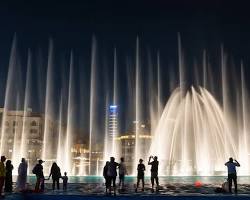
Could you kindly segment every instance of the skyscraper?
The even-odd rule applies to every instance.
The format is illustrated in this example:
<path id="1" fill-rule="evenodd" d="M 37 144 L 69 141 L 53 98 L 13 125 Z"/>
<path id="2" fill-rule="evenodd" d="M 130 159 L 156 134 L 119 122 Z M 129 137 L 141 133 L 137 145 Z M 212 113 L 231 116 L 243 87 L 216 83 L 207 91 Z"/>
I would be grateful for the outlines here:
<path id="1" fill-rule="evenodd" d="M 108 140 L 109 152 L 114 156 L 117 154 L 115 146 L 116 146 L 115 139 L 117 137 L 118 123 L 118 118 L 117 105 L 110 105 L 109 110 L 109 129 Z"/>

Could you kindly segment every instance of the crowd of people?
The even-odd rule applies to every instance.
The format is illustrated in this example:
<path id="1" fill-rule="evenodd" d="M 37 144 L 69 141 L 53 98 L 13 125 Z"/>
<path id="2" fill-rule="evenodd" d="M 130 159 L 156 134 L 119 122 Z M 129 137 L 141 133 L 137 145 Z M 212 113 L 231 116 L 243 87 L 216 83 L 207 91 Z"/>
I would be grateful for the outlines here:
<path id="1" fill-rule="evenodd" d="M 121 158 L 119 163 L 115 162 L 115 158 L 110 156 L 110 161 L 107 161 L 103 169 L 103 176 L 105 180 L 106 194 L 111 194 L 112 188 L 116 196 L 116 180 L 118 174 L 119 176 L 119 190 L 122 191 L 124 190 L 124 181 L 127 174 L 127 169 L 123 157 Z M 34 192 L 44 192 L 44 181 L 49 180 L 52 176 L 52 189 L 55 190 L 55 186 L 59 191 L 60 187 L 59 181 L 61 177 L 63 181 L 63 190 L 66 191 L 67 189 L 68 179 L 67 172 L 64 172 L 64 176 L 61 175 L 60 168 L 55 161 L 51 167 L 49 177 L 45 179 L 43 171 L 43 160 L 38 160 L 38 163 L 33 167 L 32 173 L 36 175 L 36 182 Z M 3 188 L 5 192 L 12 192 L 13 190 L 12 172 L 14 168 L 10 160 L 6 160 L 6 156 L 1 156 L 0 165 L 0 196 L 2 196 Z M 227 181 L 223 183 L 222 188 L 217 188 L 218 192 L 227 192 L 232 193 L 232 182 L 234 182 L 235 189 L 235 193 L 237 193 L 237 176 L 236 167 L 241 167 L 238 161 L 232 158 L 229 158 L 229 162 L 224 163 L 228 170 L 228 176 Z M 25 159 L 26 158 L 22 158 L 20 163 L 18 167 L 18 175 L 16 185 L 16 189 L 19 191 L 24 191 L 28 188 L 26 187 L 27 179 L 27 173 L 28 165 Z M 159 162 L 157 156 L 149 156 L 148 163 L 151 167 L 151 191 L 154 192 L 159 190 L 159 185 L 158 170 Z M 137 192 L 140 186 L 140 182 L 142 182 L 142 186 L 141 190 L 144 191 L 144 187 L 145 183 L 144 179 L 144 175 L 146 168 L 143 163 L 143 159 L 139 159 L 139 162 L 137 166 L 137 183 L 135 187 L 135 192 Z"/>
<path id="2" fill-rule="evenodd" d="M 120 159 L 120 163 L 115 162 L 115 158 L 111 156 L 110 161 L 105 162 L 107 163 L 106 164 L 103 169 L 103 176 L 105 180 L 106 192 L 106 194 L 111 194 L 111 189 L 113 186 L 114 194 L 115 196 L 116 194 L 116 183 L 117 171 L 118 169 L 119 179 L 119 188 L 121 191 L 124 190 L 124 179 L 126 174 L 127 176 L 127 170 L 124 162 L 124 158 L 123 157 Z M 150 156 L 148 161 L 148 165 L 151 165 L 151 183 L 152 187 L 151 189 L 153 193 L 154 191 L 154 182 L 156 182 L 156 190 L 160 189 L 159 188 L 158 169 L 159 161 L 157 160 L 157 156 Z M 135 190 L 137 193 L 139 186 L 141 180 L 142 184 L 142 191 L 144 191 L 144 183 L 145 185 L 144 178 L 144 173 L 146 169 L 145 165 L 143 163 L 143 159 L 139 159 L 139 163 L 137 167 L 137 182 Z"/>
<path id="3" fill-rule="evenodd" d="M 112 195 L 111 194 L 111 186 L 113 186 L 114 195 L 116 195 L 116 185 L 117 169 L 119 173 L 119 186 L 120 190 L 124 190 L 124 180 L 125 176 L 127 173 L 126 167 L 124 163 L 124 158 L 120 158 L 120 163 L 116 163 L 114 157 L 111 157 L 109 162 L 107 160 L 106 164 L 103 169 L 103 175 L 105 180 L 106 190 L 106 194 Z M 221 188 L 217 188 L 216 191 L 228 193 L 232 193 L 232 182 L 234 182 L 235 191 L 236 195 L 238 191 L 237 188 L 237 174 L 236 167 L 240 167 L 240 165 L 238 161 L 237 160 L 230 157 L 228 162 L 225 163 L 226 168 L 227 166 L 228 172 L 228 176 L 227 181 L 223 183 Z M 159 189 L 159 185 L 158 170 L 159 162 L 157 156 L 150 156 L 148 161 L 148 165 L 151 165 L 151 189 L 152 193 L 156 189 L 157 192 Z M 144 187 L 145 183 L 144 178 L 144 173 L 146 169 L 145 165 L 143 163 L 143 159 L 139 159 L 139 163 L 137 167 L 137 182 L 135 190 L 135 192 L 137 192 L 141 181 L 142 183 L 142 191 L 144 191 Z M 154 190 L 154 188 L 156 182 L 156 186 Z"/>
<path id="4" fill-rule="evenodd" d="M 36 177 L 36 182 L 34 192 L 43 192 L 44 190 L 44 181 L 49 180 L 51 176 L 52 178 L 52 188 L 54 191 L 55 187 L 55 183 L 57 186 L 58 191 L 60 188 L 59 181 L 60 177 L 63 181 L 63 190 L 67 190 L 67 185 L 68 181 L 67 172 L 64 172 L 64 176 L 61 176 L 60 168 L 58 166 L 55 162 L 52 165 L 48 179 L 45 179 L 43 171 L 43 160 L 38 160 L 38 162 L 34 167 L 32 171 L 33 175 L 34 173 Z M 0 197 L 4 196 L 3 195 L 3 187 L 5 192 L 11 193 L 13 190 L 12 172 L 14 168 L 11 162 L 11 159 L 6 161 L 6 157 L 5 156 L 1 156 L 0 165 Z M 18 173 L 16 185 L 16 190 L 19 191 L 23 192 L 27 190 L 27 175 L 28 165 L 25 159 L 26 158 L 22 158 L 20 163 L 18 167 Z"/>

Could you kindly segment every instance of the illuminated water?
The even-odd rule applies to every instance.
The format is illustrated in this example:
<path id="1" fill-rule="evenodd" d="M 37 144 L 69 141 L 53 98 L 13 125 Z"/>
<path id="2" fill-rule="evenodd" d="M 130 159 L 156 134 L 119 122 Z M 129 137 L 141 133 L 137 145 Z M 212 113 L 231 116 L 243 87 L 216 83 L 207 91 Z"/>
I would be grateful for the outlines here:
<path id="1" fill-rule="evenodd" d="M 13 161 L 16 175 L 18 164 L 22 157 L 29 158 L 30 170 L 39 158 L 46 160 L 44 167 L 46 175 L 51 165 L 54 160 L 60 165 L 62 172 L 67 171 L 69 175 L 100 175 L 105 161 L 111 156 L 118 158 L 123 155 L 122 149 L 116 142 L 116 136 L 129 133 L 135 137 L 134 145 L 130 150 L 130 158 L 126 158 L 133 165 L 130 174 L 136 174 L 136 166 L 140 157 L 146 161 L 148 155 L 155 155 L 160 158 L 159 175 L 190 176 L 204 176 L 225 175 L 226 171 L 224 164 L 230 156 L 238 159 L 241 164 L 238 173 L 242 175 L 250 175 L 249 157 L 250 153 L 249 144 L 249 99 L 244 66 L 243 62 L 235 64 L 229 60 L 222 45 L 219 56 L 220 63 L 214 67 L 208 58 L 209 54 L 205 49 L 201 53 L 202 57 L 201 62 L 187 66 L 180 34 L 176 34 L 177 59 L 173 67 L 163 66 L 162 61 L 165 54 L 159 50 L 153 54 L 149 49 L 146 54 L 141 41 L 138 37 L 130 51 L 131 55 L 122 59 L 118 48 L 114 47 L 112 51 L 112 63 L 106 63 L 107 56 L 99 48 L 97 39 L 93 37 L 88 56 L 83 58 L 88 60 L 87 64 L 77 57 L 72 49 L 69 53 L 58 58 L 57 52 L 52 39 L 49 43 L 45 57 L 28 50 L 25 66 L 21 61 L 16 35 L 11 48 L 5 89 L 1 131 L 0 153 Z M 32 113 L 30 109 L 34 104 L 38 104 L 42 115 L 35 125 L 39 130 L 39 140 L 31 137 L 30 129 L 33 125 L 30 118 Z M 149 133 L 152 137 L 151 143 L 146 146 L 140 138 L 140 123 L 146 123 L 151 129 Z M 110 105 L 118 105 L 118 116 L 117 123 L 110 139 L 110 115 L 109 111 Z M 123 122 L 128 130 L 133 124 L 133 129 L 125 132 L 118 132 Z M 38 143 L 30 147 L 27 140 Z M 82 147 L 76 152 L 75 143 Z M 38 145 L 40 149 L 34 150 Z M 85 132 L 80 129 L 85 127 Z M 6 123 L 10 119 L 10 124 Z M 18 124 L 13 123 L 18 120 Z M 81 128 L 76 127 L 80 124 Z"/>

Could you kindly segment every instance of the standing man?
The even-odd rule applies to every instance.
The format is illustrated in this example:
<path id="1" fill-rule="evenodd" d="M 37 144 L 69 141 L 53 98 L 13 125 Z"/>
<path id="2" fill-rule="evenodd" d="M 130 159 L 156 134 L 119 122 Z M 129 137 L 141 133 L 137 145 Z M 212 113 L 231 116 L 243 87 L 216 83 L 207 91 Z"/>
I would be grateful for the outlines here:
<path id="1" fill-rule="evenodd" d="M 32 171 L 33 173 L 34 174 L 35 174 L 37 179 L 35 188 L 35 192 L 39 192 L 39 188 L 40 188 L 42 193 L 44 190 L 44 179 L 43 168 L 42 163 L 44 162 L 43 160 L 39 160 L 38 163 L 39 164 L 36 164 Z"/>
<path id="2" fill-rule="evenodd" d="M 111 184 L 108 177 L 108 173 L 109 161 L 107 161 L 106 164 L 103 169 L 103 176 L 105 180 L 106 192 L 107 195 L 108 191 L 108 190 L 110 186 L 109 185 Z"/>
<path id="3" fill-rule="evenodd" d="M 114 192 L 115 197 L 116 195 L 116 182 L 117 172 L 117 168 L 119 165 L 119 164 L 115 162 L 115 158 L 114 157 L 110 157 L 110 162 L 108 166 L 108 169 L 107 174 L 110 185 L 109 186 L 109 193 L 111 196 L 111 183 L 113 184 Z"/>
<path id="4" fill-rule="evenodd" d="M 0 167 L 0 197 L 4 196 L 2 195 L 4 183 L 5 181 L 6 171 L 4 163 L 6 161 L 6 157 L 5 156 L 1 156 Z"/>
<path id="5" fill-rule="evenodd" d="M 157 156 L 153 157 L 154 156 L 150 156 L 148 161 L 148 165 L 151 165 L 151 180 L 152 188 L 152 192 L 154 192 L 154 179 L 156 182 L 156 191 L 158 191 L 159 187 L 158 172 L 158 167 L 159 163 L 157 159 Z M 151 158 L 153 158 L 153 160 L 151 163 Z"/>
<path id="6" fill-rule="evenodd" d="M 233 162 L 233 159 L 234 158 L 230 157 L 228 162 L 225 163 L 225 167 L 226 165 L 228 169 L 228 176 L 229 188 L 229 192 L 232 193 L 232 180 L 233 180 L 235 188 L 235 193 L 237 193 L 237 176 L 236 167 L 240 167 L 240 165 L 237 160 L 234 160 L 236 162 Z"/>

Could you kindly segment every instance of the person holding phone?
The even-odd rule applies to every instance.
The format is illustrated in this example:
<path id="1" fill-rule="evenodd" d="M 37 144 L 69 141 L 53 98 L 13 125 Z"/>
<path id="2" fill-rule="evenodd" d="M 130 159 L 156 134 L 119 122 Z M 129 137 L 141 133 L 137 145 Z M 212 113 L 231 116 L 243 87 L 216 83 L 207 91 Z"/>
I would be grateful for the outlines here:
<path id="1" fill-rule="evenodd" d="M 232 193 L 232 181 L 234 182 L 235 192 L 236 194 L 237 192 L 237 176 L 236 167 L 240 167 L 240 165 L 238 161 L 237 160 L 233 160 L 233 159 L 234 158 L 230 157 L 228 162 L 225 163 L 225 166 L 227 166 L 228 172 L 228 176 L 229 188 L 229 192 Z"/>

